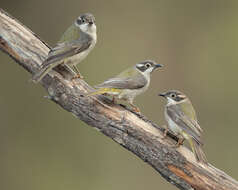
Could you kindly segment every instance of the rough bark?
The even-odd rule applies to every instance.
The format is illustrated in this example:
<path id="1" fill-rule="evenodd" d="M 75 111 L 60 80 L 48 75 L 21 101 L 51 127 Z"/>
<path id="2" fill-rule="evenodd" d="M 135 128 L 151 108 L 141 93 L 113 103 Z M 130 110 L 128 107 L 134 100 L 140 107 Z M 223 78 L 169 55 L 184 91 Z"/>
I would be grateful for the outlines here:
<path id="1" fill-rule="evenodd" d="M 186 190 L 190 189 L 205 190 L 238 190 L 238 182 L 220 170 L 209 164 L 205 165 L 196 162 L 194 156 L 188 149 L 183 146 L 177 149 L 173 148 L 177 140 L 171 133 L 168 138 L 163 139 L 163 129 L 143 116 L 132 112 L 123 106 L 114 104 L 107 98 L 103 96 L 91 97 L 90 98 L 83 95 L 93 89 L 84 81 L 79 79 L 72 82 L 68 79 L 72 77 L 72 73 L 68 73 L 63 67 L 54 70 L 41 81 L 41 83 L 47 91 L 50 99 L 59 105 L 64 109 L 72 113 L 90 126 L 94 127 L 107 136 L 111 138 L 116 142 L 139 157 L 141 159 L 149 164 L 169 182 L 175 185 L 180 189 Z M 10 16 L 2 10 L 0 10 L 0 46 L 2 50 L 9 55 L 20 65 L 29 72 L 33 74 L 38 70 L 42 62 L 46 57 L 50 47 L 45 43 L 36 35 L 18 21 Z"/>

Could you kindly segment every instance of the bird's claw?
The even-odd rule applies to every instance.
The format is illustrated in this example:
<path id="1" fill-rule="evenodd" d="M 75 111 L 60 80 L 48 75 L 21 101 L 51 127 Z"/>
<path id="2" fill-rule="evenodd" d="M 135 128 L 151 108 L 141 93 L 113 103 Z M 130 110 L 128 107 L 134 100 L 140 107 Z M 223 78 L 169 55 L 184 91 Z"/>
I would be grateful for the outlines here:
<path id="1" fill-rule="evenodd" d="M 83 79 L 84 77 L 80 74 L 75 75 L 73 78 L 72 76 L 72 80 L 76 79 L 80 78 L 78 79 Z"/>
<path id="2" fill-rule="evenodd" d="M 165 129 L 163 133 L 163 135 L 162 139 L 165 139 L 167 136 L 167 134 L 169 130 L 167 126 L 163 126 Z"/>
<path id="3" fill-rule="evenodd" d="M 181 145 L 183 145 L 185 139 L 183 138 L 179 138 L 177 142 L 174 146 L 174 148 L 177 148 Z"/>

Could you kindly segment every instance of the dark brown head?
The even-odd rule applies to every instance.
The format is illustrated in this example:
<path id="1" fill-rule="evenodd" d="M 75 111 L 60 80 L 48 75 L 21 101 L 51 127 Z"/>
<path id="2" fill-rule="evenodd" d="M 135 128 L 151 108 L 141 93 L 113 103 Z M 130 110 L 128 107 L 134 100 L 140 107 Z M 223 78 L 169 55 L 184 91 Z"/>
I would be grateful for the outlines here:
<path id="1" fill-rule="evenodd" d="M 85 24 L 90 24 L 91 25 L 95 23 L 95 17 L 90 13 L 86 13 L 81 15 L 77 18 L 76 22 L 78 25 Z"/>
<path id="2" fill-rule="evenodd" d="M 90 13 L 86 13 L 81 15 L 76 19 L 75 24 L 77 28 L 78 26 L 80 30 L 85 33 L 89 34 L 89 35 L 94 37 L 95 39 L 96 37 L 96 30 L 95 17 Z"/>
<path id="3" fill-rule="evenodd" d="M 187 99 L 186 95 L 179 91 L 175 90 L 169 90 L 169 91 L 162 93 L 159 94 L 159 96 L 161 96 L 165 98 L 169 101 L 171 102 L 175 101 L 173 102 L 180 102 L 186 99 Z"/>
<path id="4" fill-rule="evenodd" d="M 164 65 L 158 64 L 154 61 L 150 60 L 147 60 L 136 64 L 136 67 L 140 72 L 145 73 L 150 73 L 156 69 L 163 66 Z"/>

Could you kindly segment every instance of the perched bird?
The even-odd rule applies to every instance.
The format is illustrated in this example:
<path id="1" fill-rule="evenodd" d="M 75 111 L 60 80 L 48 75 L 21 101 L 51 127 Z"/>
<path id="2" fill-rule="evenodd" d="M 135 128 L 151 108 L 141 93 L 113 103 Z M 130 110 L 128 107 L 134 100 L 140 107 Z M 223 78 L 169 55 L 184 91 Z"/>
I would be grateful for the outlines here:
<path id="1" fill-rule="evenodd" d="M 175 90 L 171 90 L 169 91 L 164 93 L 158 94 L 161 96 L 167 99 L 167 104 L 165 107 L 165 117 L 168 123 L 168 128 L 179 137 L 179 141 L 178 141 L 177 145 L 180 145 L 183 141 L 184 139 L 188 140 L 189 143 L 195 155 L 196 159 L 200 162 L 207 163 L 207 160 L 205 155 L 202 149 L 203 143 L 202 139 L 201 138 L 201 134 L 203 131 L 201 127 L 200 127 L 198 123 L 196 114 L 191 102 L 190 101 L 186 96 L 186 95 L 181 92 Z M 166 132 L 164 133 L 167 133 L 167 129 Z"/>
<path id="2" fill-rule="evenodd" d="M 73 70 L 68 66 L 72 66 L 77 74 L 74 78 L 82 78 L 76 66 L 79 63 L 85 58 L 94 47 L 96 43 L 97 39 L 96 30 L 95 19 L 93 15 L 89 13 L 80 15 L 76 20 L 65 32 L 55 47 L 51 49 L 46 60 L 42 63 L 40 71 L 35 74 L 32 79 L 34 82 L 38 82 L 52 69 L 57 66 L 61 64 L 65 64 L 69 70 L 73 72 Z"/>
<path id="3" fill-rule="evenodd" d="M 111 78 L 96 86 L 97 90 L 87 95 L 89 95 L 89 96 L 93 95 L 104 94 L 112 95 L 114 103 L 115 103 L 115 98 L 116 98 L 127 101 L 133 108 L 134 111 L 139 112 L 139 110 L 133 103 L 134 98 L 138 95 L 146 91 L 149 86 L 150 82 L 150 76 L 153 71 L 157 68 L 163 66 L 159 64 L 156 64 L 156 62 L 150 60 L 146 60 L 146 61 L 139 63 L 132 67 L 124 71 L 115 77 Z"/>

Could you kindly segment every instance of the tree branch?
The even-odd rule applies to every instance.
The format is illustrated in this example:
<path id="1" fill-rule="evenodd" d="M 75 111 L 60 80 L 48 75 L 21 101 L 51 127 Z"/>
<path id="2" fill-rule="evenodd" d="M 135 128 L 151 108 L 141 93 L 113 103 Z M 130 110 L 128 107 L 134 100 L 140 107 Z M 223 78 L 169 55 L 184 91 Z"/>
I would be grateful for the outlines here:
<path id="1" fill-rule="evenodd" d="M 79 79 L 72 82 L 67 79 L 72 77 L 72 73 L 68 73 L 63 67 L 58 67 L 44 77 L 41 83 L 47 91 L 51 100 L 58 104 L 64 109 L 70 112 L 89 125 L 94 127 L 107 136 L 111 138 L 116 142 L 139 157 L 150 165 L 168 181 L 172 184 L 176 185 L 179 189 L 188 190 L 192 189 L 203 190 L 238 190 L 238 182 L 223 172 L 210 165 L 204 165 L 197 163 L 192 153 L 186 147 L 182 146 L 176 150 L 173 146 L 176 142 L 177 138 L 170 134 L 168 138 L 163 139 L 163 129 L 158 126 L 143 116 L 132 112 L 121 105 L 114 105 L 110 100 L 103 96 L 89 97 L 83 95 L 93 89 L 84 81 Z M 2 10 L 0 10 L 0 46 L 2 50 L 9 55 L 20 65 L 30 73 L 34 73 L 39 70 L 39 66 L 46 57 L 49 50 L 49 46 L 41 40 L 32 32 L 22 24 Z"/>

